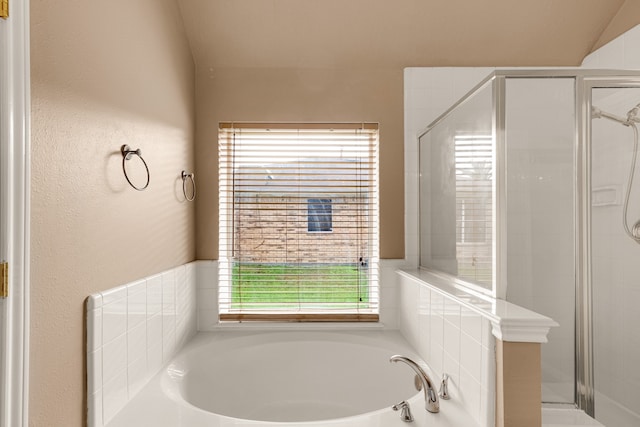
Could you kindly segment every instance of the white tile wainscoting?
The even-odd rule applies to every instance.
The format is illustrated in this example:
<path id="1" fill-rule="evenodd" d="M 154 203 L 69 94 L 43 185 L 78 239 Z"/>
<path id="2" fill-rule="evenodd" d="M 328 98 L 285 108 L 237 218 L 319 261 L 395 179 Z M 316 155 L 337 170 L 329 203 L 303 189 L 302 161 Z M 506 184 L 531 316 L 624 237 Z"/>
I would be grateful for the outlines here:
<path id="1" fill-rule="evenodd" d="M 217 320 L 217 261 L 197 261 L 93 295 L 87 299 L 87 389 L 89 427 L 104 427 L 146 384 L 198 330 L 214 330 L 219 327 Z M 381 292 L 384 302 L 381 307 L 381 328 L 399 329 L 435 372 L 450 374 L 450 392 L 483 427 L 493 426 L 495 398 L 495 336 L 507 340 L 515 340 L 509 323 L 513 317 L 495 315 L 490 304 L 480 299 L 474 300 L 448 289 L 429 277 L 427 286 L 420 273 L 396 274 L 405 264 L 403 260 L 384 260 L 381 264 Z M 532 342 L 541 337 L 549 327 L 546 323 L 540 332 L 534 328 Z"/>
<path id="2" fill-rule="evenodd" d="M 445 373 L 450 376 L 449 391 L 453 399 L 460 400 L 467 411 L 483 427 L 495 426 L 496 388 L 496 338 L 502 341 L 544 343 L 550 328 L 558 325 L 552 319 L 502 300 L 477 296 L 454 285 L 448 278 L 423 270 L 398 271 L 399 304 L 402 309 L 399 316 L 399 330 L 439 377 Z"/>
<path id="3" fill-rule="evenodd" d="M 87 353 L 87 379 L 88 427 L 103 427 L 120 411 L 196 332 L 196 298 L 197 262 L 192 262 L 139 280 L 89 296 L 86 303 Z"/>

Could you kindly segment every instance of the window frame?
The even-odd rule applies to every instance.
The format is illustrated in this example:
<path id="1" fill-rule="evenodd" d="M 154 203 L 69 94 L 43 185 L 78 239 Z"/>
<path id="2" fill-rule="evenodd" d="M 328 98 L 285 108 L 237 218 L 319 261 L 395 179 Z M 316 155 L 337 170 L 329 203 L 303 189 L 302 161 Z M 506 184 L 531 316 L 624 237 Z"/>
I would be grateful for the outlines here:
<path id="1" fill-rule="evenodd" d="M 234 228 L 235 215 L 232 215 L 235 196 L 222 188 L 232 178 L 230 170 L 223 171 L 222 165 L 224 152 L 220 144 L 220 163 L 220 229 L 219 242 L 221 255 L 219 265 L 219 294 L 218 309 L 220 322 L 239 321 L 353 322 L 378 322 L 380 305 L 379 274 L 379 192 L 378 175 L 379 171 L 378 132 L 378 125 L 373 123 L 308 124 L 290 123 L 239 123 L 220 123 L 221 141 L 223 131 L 227 133 L 242 129 L 273 129 L 277 130 L 290 129 L 318 130 L 347 129 L 356 132 L 361 129 L 373 135 L 370 143 L 373 148 L 367 160 L 375 165 L 373 175 L 374 190 L 367 190 L 366 201 L 373 210 L 370 222 L 373 232 L 373 247 L 353 262 L 358 269 L 367 269 L 371 282 L 366 284 L 371 303 L 371 308 L 353 308 L 349 310 L 321 309 L 308 311 L 292 310 L 258 310 L 254 312 L 250 310 L 235 310 L 222 301 L 232 301 L 232 257 L 228 256 L 234 249 L 229 227 Z M 334 218 L 335 199 L 318 197 L 317 200 L 328 200 L 331 230 L 323 231 L 310 231 L 308 225 L 302 229 L 308 234 L 313 235 L 330 234 L 334 232 Z M 362 265 L 363 256 L 369 261 Z M 375 190 L 374 198 L 369 194 Z M 309 196 L 307 203 L 314 198 Z"/>

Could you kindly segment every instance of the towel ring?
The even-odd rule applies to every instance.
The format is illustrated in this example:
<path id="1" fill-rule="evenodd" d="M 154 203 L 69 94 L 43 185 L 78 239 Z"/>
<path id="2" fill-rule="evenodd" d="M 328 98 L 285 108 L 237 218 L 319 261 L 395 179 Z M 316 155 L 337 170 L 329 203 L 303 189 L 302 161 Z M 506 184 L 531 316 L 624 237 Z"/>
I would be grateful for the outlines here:
<path id="1" fill-rule="evenodd" d="M 145 190 L 148 186 L 150 181 L 150 172 L 146 161 L 142 158 L 140 149 L 135 150 L 131 150 L 129 146 L 125 144 L 121 147 L 121 151 L 123 156 L 122 168 L 126 179 L 129 184 L 136 190 L 141 191 Z M 125 165 L 125 162 L 131 159 L 134 155 L 138 156 L 142 162 L 145 168 L 147 176 L 146 184 L 142 187 L 135 186 L 128 176 Z"/>
<path id="2" fill-rule="evenodd" d="M 194 173 L 188 173 L 183 170 L 181 175 L 183 182 L 183 192 L 186 200 L 190 202 L 194 201 L 196 196 L 196 192 L 195 175 Z M 192 193 L 191 197 L 188 196 L 187 187 L 187 181 L 191 182 L 192 189 Z"/>

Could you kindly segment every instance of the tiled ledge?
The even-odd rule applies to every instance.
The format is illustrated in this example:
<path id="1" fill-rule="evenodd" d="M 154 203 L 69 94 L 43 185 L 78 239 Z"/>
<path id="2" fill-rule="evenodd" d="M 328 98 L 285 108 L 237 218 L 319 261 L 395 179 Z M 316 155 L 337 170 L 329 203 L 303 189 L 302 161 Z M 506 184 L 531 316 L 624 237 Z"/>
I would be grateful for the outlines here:
<path id="1" fill-rule="evenodd" d="M 415 270 L 397 270 L 398 274 L 415 281 L 447 297 L 456 301 L 461 305 L 476 312 L 491 322 L 493 335 L 498 339 L 507 342 L 519 342 L 542 343 L 547 342 L 547 336 L 550 328 L 559 325 L 550 318 L 503 300 L 493 298 L 465 289 L 446 276 L 437 274 L 427 270 L 417 269 Z"/>

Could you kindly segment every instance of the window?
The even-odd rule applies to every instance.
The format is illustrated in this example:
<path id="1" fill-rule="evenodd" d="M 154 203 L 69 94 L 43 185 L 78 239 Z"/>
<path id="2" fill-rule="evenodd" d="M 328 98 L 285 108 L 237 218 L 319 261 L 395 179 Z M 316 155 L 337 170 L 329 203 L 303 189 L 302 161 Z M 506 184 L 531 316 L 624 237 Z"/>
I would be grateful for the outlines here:
<path id="1" fill-rule="evenodd" d="M 369 124 L 296 125 L 280 124 L 221 124 L 219 130 L 220 210 L 219 311 L 221 321 L 265 320 L 326 321 L 378 321 L 378 184 L 377 125 Z"/>
<path id="2" fill-rule="evenodd" d="M 332 232 L 332 214 L 331 199 L 308 199 L 308 232 Z"/>

